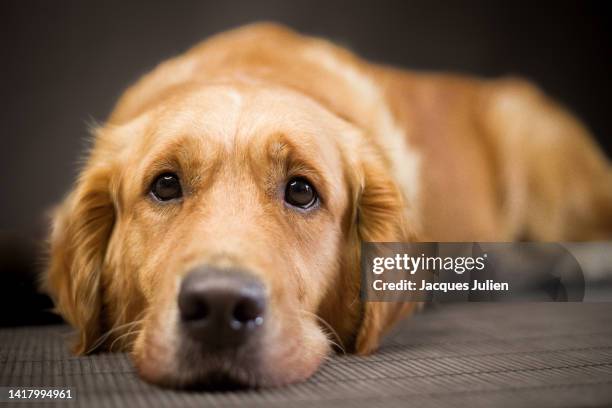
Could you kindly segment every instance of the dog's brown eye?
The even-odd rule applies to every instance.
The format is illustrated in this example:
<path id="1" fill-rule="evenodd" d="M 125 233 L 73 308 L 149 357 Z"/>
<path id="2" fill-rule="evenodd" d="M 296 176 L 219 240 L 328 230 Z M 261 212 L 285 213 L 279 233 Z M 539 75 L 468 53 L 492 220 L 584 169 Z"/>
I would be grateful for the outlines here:
<path id="1" fill-rule="evenodd" d="M 155 179 L 151 187 L 151 192 L 155 198 L 161 201 L 166 201 L 176 199 L 182 197 L 182 190 L 180 182 L 178 176 L 174 174 L 170 173 L 166 173 L 159 176 Z"/>
<path id="2" fill-rule="evenodd" d="M 294 178 L 289 181 L 285 190 L 285 196 L 284 198 L 287 203 L 293 206 L 305 209 L 312 207 L 317 201 L 317 195 L 313 186 L 306 180 L 302 178 Z"/>

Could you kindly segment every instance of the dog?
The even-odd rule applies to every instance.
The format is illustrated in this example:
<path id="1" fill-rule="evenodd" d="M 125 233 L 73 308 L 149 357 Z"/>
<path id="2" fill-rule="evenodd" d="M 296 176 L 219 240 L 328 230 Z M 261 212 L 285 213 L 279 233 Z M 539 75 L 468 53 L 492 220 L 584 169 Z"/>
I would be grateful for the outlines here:
<path id="1" fill-rule="evenodd" d="M 139 374 L 150 382 L 170 387 L 199 387 L 226 381 L 250 387 L 276 386 L 308 379 L 335 348 L 364 355 L 376 350 L 383 336 L 396 322 L 418 310 L 421 304 L 370 302 L 360 300 L 360 243 L 367 242 L 458 241 L 559 241 L 604 239 L 612 236 L 612 169 L 583 124 L 532 84 L 519 78 L 481 79 L 448 74 L 417 73 L 370 63 L 325 40 L 307 37 L 275 24 L 259 23 L 222 33 L 159 65 L 125 92 L 106 123 L 95 131 L 95 141 L 72 191 L 53 214 L 45 285 L 61 315 L 78 331 L 74 352 L 81 354 L 103 349 L 129 351 Z"/>

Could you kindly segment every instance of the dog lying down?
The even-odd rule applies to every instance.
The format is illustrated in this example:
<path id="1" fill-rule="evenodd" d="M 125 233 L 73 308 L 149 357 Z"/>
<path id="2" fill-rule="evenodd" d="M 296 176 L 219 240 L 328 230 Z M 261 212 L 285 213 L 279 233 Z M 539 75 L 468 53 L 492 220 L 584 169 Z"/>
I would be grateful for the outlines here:
<path id="1" fill-rule="evenodd" d="M 173 387 L 206 386 L 221 380 L 252 387 L 287 384 L 309 378 L 334 347 L 364 355 L 375 351 L 383 334 L 401 318 L 419 309 L 418 304 L 362 302 L 360 298 L 360 243 L 364 241 L 440 241 L 585 240 L 612 237 L 612 173 L 610 165 L 582 124 L 531 84 L 516 78 L 485 80 L 444 74 L 416 73 L 369 63 L 324 40 L 303 36 L 276 25 L 258 24 L 219 34 L 155 68 L 125 92 L 106 124 L 95 132 L 95 142 L 73 190 L 55 212 L 45 284 L 61 314 L 79 331 L 74 351 L 80 354 L 102 349 L 129 351 L 141 376 L 150 382 Z"/>

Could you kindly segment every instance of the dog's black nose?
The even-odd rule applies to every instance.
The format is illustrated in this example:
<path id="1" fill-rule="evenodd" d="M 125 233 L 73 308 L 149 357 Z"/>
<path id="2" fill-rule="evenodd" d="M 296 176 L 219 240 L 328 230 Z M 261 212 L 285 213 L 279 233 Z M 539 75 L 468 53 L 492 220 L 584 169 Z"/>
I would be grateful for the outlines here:
<path id="1" fill-rule="evenodd" d="M 219 269 L 208 267 L 200 267 L 187 274 L 182 281 L 178 297 L 178 302 L 182 325 L 191 337 L 211 349 L 218 349 L 230 347 L 236 347 L 245 342 L 257 332 L 264 322 L 265 304 L 265 289 L 258 279 L 240 271 Z"/>

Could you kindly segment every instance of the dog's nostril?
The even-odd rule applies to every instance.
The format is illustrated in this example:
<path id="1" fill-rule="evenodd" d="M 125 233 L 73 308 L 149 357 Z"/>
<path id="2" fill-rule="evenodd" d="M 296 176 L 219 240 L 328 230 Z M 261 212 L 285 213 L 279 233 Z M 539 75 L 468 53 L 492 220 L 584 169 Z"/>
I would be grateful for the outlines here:
<path id="1" fill-rule="evenodd" d="M 179 306 L 181 317 L 184 321 L 205 320 L 209 316 L 210 312 L 210 308 L 207 302 L 196 294 L 189 295 L 179 297 Z"/>
<path id="2" fill-rule="evenodd" d="M 233 318 L 238 322 L 242 324 L 253 325 L 259 325 L 263 323 L 263 304 L 260 300 L 248 297 L 244 297 L 243 299 L 239 300 L 235 307 L 233 311 Z"/>

